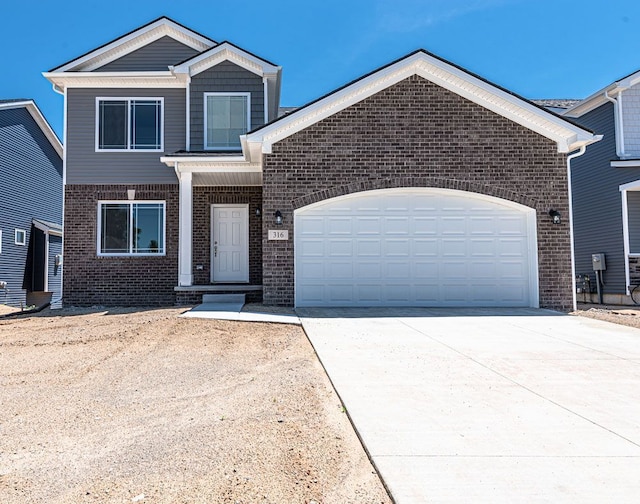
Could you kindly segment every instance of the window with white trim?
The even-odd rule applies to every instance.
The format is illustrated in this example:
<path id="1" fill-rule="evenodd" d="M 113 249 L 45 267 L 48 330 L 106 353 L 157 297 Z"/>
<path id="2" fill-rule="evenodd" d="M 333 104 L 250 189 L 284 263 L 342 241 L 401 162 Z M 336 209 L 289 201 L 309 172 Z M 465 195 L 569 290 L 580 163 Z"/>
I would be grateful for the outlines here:
<path id="1" fill-rule="evenodd" d="M 26 243 L 26 231 L 22 229 L 15 229 L 14 240 L 14 244 L 24 246 Z"/>
<path id="2" fill-rule="evenodd" d="M 165 218 L 166 210 L 164 201 L 146 201 L 142 202 L 116 201 L 107 201 L 98 203 L 98 255 L 104 256 L 141 255 L 165 255 Z"/>
<path id="3" fill-rule="evenodd" d="M 205 134 L 204 143 L 205 150 L 241 150 L 240 135 L 244 135 L 251 128 L 250 109 L 250 93 L 204 93 L 204 130 Z"/>
<path id="4" fill-rule="evenodd" d="M 130 150 L 153 151 L 163 151 L 163 98 L 108 98 L 98 97 L 96 101 L 96 151 L 126 151 Z"/>

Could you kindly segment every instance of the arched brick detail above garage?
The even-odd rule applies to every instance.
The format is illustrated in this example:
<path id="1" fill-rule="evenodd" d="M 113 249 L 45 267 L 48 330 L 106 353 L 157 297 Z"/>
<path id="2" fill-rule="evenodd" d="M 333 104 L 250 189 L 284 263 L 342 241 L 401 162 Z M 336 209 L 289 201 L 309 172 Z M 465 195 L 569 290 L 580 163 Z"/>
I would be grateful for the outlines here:
<path id="1" fill-rule="evenodd" d="M 533 131 L 417 75 L 413 75 L 372 95 L 273 144 L 271 153 L 263 154 L 263 290 L 265 304 L 293 305 L 295 299 L 294 248 L 294 213 L 296 209 L 335 197 L 378 189 L 408 187 L 427 187 L 456 190 L 492 196 L 536 209 L 539 285 L 539 306 L 567 310 L 573 306 L 568 197 L 565 154 L 559 153 L 556 143 Z M 285 218 L 282 228 L 289 231 L 290 241 L 268 241 L 266 234 L 274 225 L 271 216 L 279 209 Z M 559 211 L 563 217 L 562 225 L 553 225 L 547 212 L 552 208 Z"/>
<path id="2" fill-rule="evenodd" d="M 501 187 L 463 180 L 456 180 L 432 177 L 405 177 L 407 178 L 381 179 L 367 179 L 352 183 L 333 187 L 307 194 L 292 201 L 292 209 L 296 209 L 328 199 L 371 190 L 401 188 L 427 188 L 450 189 L 486 195 L 506 200 L 536 209 L 539 203 L 532 198 Z"/>

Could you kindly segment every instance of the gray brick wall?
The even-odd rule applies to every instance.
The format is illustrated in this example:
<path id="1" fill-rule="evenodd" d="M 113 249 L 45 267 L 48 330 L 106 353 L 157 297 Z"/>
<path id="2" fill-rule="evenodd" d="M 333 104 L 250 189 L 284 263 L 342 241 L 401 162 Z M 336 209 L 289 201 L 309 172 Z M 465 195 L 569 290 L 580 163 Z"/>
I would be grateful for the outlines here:
<path id="1" fill-rule="evenodd" d="M 178 238 L 178 186 L 169 184 L 151 185 L 68 185 L 65 189 L 65 216 L 63 300 L 66 305 L 150 306 L 155 305 L 172 305 L 175 301 L 174 288 L 177 284 Z M 127 200 L 127 189 L 136 189 L 136 200 L 162 200 L 166 202 L 166 255 L 155 257 L 98 257 L 96 248 L 97 238 L 97 206 L 99 200 Z"/>
<path id="2" fill-rule="evenodd" d="M 537 210 L 540 306 L 564 310 L 572 309 L 572 287 L 566 170 L 566 156 L 559 154 L 555 143 L 478 105 L 417 76 L 413 76 L 273 145 L 273 153 L 264 157 L 263 214 L 263 293 L 265 304 L 292 305 L 294 301 L 293 241 L 266 241 L 266 234 L 276 209 L 281 209 L 285 218 L 284 228 L 293 236 L 293 210 L 330 197 L 371 189 L 390 187 L 437 187 L 467 190 L 499 197 L 527 205 Z M 559 210 L 564 218 L 562 226 L 553 225 L 548 215 L 550 207 Z"/>

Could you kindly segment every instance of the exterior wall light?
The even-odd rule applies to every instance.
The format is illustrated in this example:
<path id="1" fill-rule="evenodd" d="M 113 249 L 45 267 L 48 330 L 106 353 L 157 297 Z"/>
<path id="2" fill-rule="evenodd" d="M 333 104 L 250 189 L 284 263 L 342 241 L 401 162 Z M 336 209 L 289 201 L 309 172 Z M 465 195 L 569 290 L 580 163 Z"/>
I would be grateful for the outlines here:
<path id="1" fill-rule="evenodd" d="M 260 207 L 256 207 L 255 212 L 255 216 L 257 217 L 261 217 L 261 209 Z"/>
<path id="2" fill-rule="evenodd" d="M 275 215 L 275 221 L 276 225 L 282 225 L 283 221 L 283 217 L 281 212 L 280 210 L 276 210 Z"/>
<path id="3" fill-rule="evenodd" d="M 561 213 L 554 209 L 549 210 L 549 215 L 551 216 L 553 223 L 557 225 L 561 224 Z"/>

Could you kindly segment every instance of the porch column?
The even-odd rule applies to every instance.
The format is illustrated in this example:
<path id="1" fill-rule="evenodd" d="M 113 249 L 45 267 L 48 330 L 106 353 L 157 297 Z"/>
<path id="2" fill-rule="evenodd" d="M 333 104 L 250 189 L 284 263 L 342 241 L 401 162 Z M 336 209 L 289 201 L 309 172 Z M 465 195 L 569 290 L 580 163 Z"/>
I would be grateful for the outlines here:
<path id="1" fill-rule="evenodd" d="M 179 286 L 191 286 L 193 283 L 192 266 L 192 172 L 181 172 L 179 176 L 179 278 Z"/>

